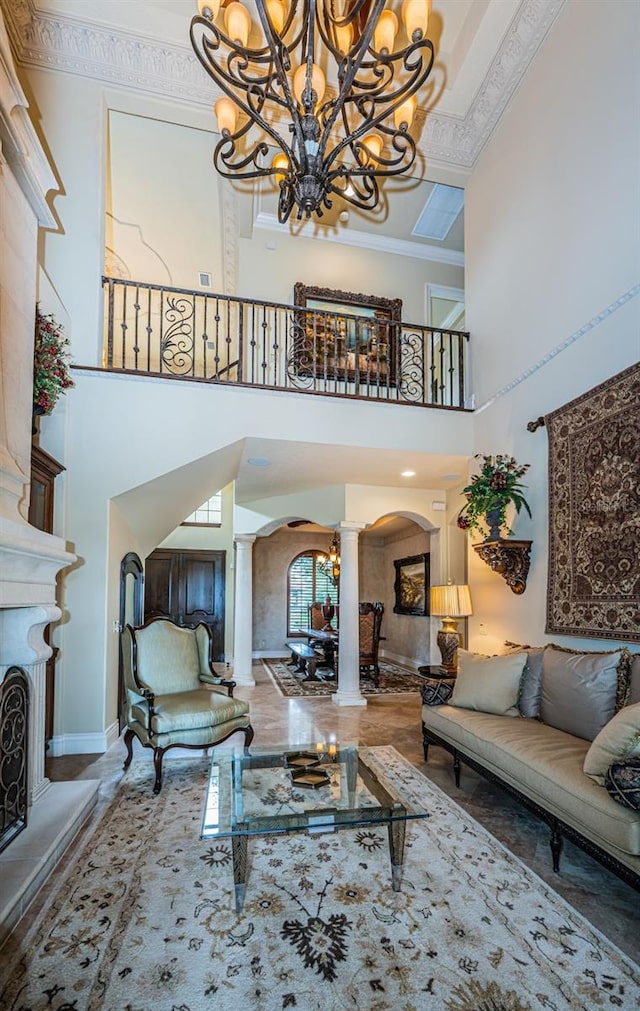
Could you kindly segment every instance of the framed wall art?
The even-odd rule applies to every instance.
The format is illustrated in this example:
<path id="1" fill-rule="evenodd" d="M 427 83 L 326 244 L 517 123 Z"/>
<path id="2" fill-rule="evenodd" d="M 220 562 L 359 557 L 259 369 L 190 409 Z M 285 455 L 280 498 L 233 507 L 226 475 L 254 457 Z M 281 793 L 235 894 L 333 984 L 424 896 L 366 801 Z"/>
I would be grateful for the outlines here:
<path id="1" fill-rule="evenodd" d="M 394 613 L 425 616 L 429 614 L 430 558 L 429 553 L 422 553 L 393 561 L 396 572 L 394 585 L 395 597 Z"/>
<path id="2" fill-rule="evenodd" d="M 306 310 L 296 314 L 295 360 L 298 374 L 309 374 L 352 382 L 366 380 L 390 385 L 394 383 L 399 323 L 402 312 L 402 300 L 333 290 L 297 283 L 294 288 L 294 304 Z"/>

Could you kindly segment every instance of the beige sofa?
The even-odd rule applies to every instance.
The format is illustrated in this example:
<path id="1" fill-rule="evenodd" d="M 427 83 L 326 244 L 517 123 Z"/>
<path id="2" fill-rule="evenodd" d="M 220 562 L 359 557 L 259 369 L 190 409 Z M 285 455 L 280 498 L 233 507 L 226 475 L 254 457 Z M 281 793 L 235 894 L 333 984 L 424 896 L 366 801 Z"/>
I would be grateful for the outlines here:
<path id="1" fill-rule="evenodd" d="M 640 888 L 640 812 L 613 800 L 604 784 L 608 765 L 640 753 L 640 656 L 632 657 L 625 651 L 603 654 L 567 651 L 551 646 L 517 653 L 526 658 L 520 671 L 514 657 L 479 658 L 461 653 L 458 678 L 449 704 L 422 706 L 424 755 L 427 762 L 430 744 L 440 745 L 452 753 L 456 785 L 460 785 L 461 764 L 465 764 L 498 783 L 549 824 L 553 867 L 558 871 L 562 837 L 570 839 L 636 888 Z M 423 690 L 423 699 L 434 697 Z"/>

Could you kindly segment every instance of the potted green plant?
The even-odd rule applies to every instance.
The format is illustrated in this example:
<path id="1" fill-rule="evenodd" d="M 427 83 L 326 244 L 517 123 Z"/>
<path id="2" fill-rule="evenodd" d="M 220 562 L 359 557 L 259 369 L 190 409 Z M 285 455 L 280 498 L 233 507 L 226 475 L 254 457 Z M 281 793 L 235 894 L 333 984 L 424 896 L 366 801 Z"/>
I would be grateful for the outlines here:
<path id="1" fill-rule="evenodd" d="M 476 458 L 482 461 L 480 473 L 473 476 L 470 483 L 462 490 L 466 500 L 458 515 L 457 522 L 458 528 L 470 531 L 488 529 L 488 535 L 485 540 L 500 540 L 502 528 L 509 534 L 514 533 L 507 524 L 506 513 L 507 508 L 512 502 L 518 514 L 523 507 L 531 517 L 531 510 L 523 495 L 524 488 L 520 482 L 530 465 L 519 465 L 513 457 L 501 454 L 494 456 L 476 454 Z"/>
<path id="2" fill-rule="evenodd" d="M 51 314 L 43 314 L 36 305 L 34 346 L 33 389 L 33 415 L 50 414 L 61 395 L 75 385 L 69 373 L 69 341 L 64 335 L 63 328 Z"/>

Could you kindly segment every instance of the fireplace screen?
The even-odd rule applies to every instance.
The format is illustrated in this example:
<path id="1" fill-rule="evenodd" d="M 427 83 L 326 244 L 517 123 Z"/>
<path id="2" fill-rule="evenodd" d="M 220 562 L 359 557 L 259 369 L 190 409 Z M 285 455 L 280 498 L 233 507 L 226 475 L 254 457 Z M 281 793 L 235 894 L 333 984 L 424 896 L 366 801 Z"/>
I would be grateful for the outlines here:
<path id="1" fill-rule="evenodd" d="M 26 827 L 28 806 L 28 787 L 27 772 L 29 685 L 26 673 L 18 667 L 10 667 L 0 685 L 0 852 Z"/>

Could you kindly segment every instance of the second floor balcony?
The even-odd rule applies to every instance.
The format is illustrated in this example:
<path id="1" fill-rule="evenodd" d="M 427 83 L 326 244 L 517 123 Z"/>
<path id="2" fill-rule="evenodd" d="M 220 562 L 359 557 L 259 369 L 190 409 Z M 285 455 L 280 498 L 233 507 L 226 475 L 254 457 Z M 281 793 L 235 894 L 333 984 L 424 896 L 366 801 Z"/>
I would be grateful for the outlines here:
<path id="1" fill-rule="evenodd" d="M 403 321 L 392 300 L 379 299 L 380 306 L 332 305 L 320 299 L 305 298 L 296 305 L 259 301 L 104 277 L 105 321 L 103 366 L 108 370 L 329 396 L 401 403 L 407 405 L 465 410 L 468 332 L 433 328 Z"/>

